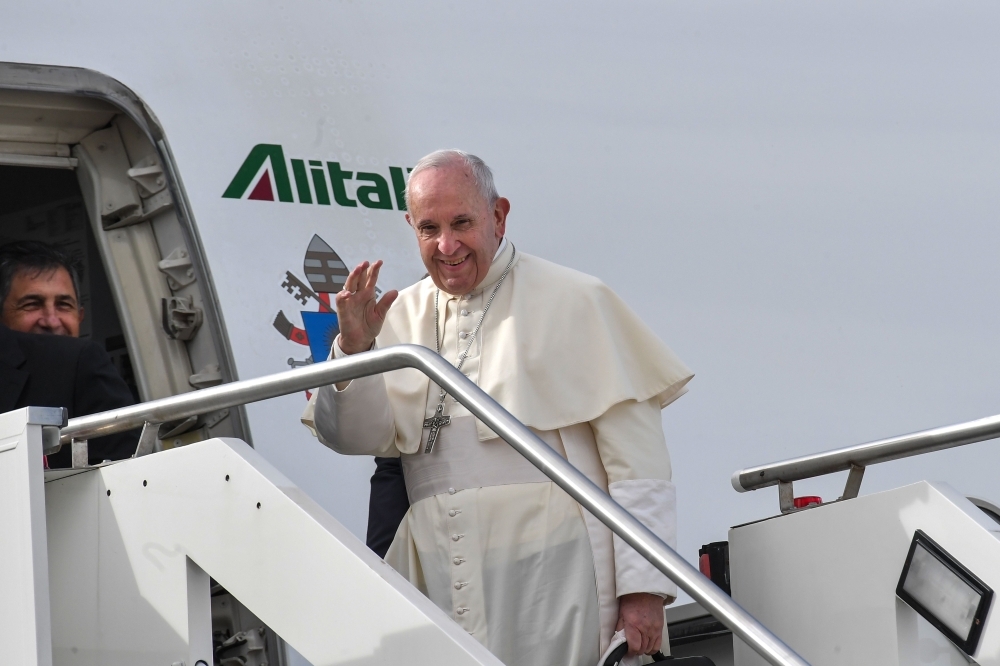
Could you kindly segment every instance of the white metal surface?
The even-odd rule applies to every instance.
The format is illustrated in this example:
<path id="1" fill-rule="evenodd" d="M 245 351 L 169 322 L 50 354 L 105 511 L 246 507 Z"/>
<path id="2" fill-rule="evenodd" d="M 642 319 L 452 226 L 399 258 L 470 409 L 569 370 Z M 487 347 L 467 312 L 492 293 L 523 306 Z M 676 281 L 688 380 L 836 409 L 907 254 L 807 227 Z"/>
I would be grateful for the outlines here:
<path id="1" fill-rule="evenodd" d="M 58 666 L 133 666 L 137 664 L 212 663 L 208 576 L 213 577 L 315 666 L 400 663 L 498 666 L 499 662 L 446 615 L 242 441 L 214 439 L 182 448 L 77 473 L 55 472 L 46 487 L 52 578 L 54 663 Z"/>
<path id="2" fill-rule="evenodd" d="M 0 663 L 22 666 L 52 666 L 48 565 L 42 470 L 42 426 L 47 425 L 62 425 L 62 409 L 24 408 L 0 415 L 0 508 L 0 584 Z"/>
<path id="3" fill-rule="evenodd" d="M 964 656 L 943 636 L 894 595 L 914 530 L 921 529 L 996 591 L 1000 589 L 1000 526 L 948 485 L 924 482 L 732 528 L 729 535 L 733 597 L 816 666 L 909 666 L 917 664 L 965 664 Z M 975 658 L 977 664 L 1000 664 L 1000 628 L 994 599 Z M 734 651 L 737 666 L 755 666 L 763 662 L 737 638 Z"/>
<path id="4" fill-rule="evenodd" d="M 212 664 L 209 577 L 171 543 L 158 540 L 134 541 L 120 529 L 99 469 L 73 473 L 55 472 L 46 484 L 46 509 L 50 548 L 53 663 L 57 665 L 115 666 L 139 663 L 196 664 L 199 658 Z M 157 573 L 151 577 L 149 566 Z"/>

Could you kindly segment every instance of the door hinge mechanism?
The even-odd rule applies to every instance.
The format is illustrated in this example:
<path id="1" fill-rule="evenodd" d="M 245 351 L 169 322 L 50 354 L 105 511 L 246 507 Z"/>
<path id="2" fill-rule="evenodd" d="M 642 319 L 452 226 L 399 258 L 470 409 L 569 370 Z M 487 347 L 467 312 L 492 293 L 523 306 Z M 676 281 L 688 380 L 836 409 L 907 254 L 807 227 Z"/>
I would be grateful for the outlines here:
<path id="1" fill-rule="evenodd" d="M 203 321 L 204 316 L 202 309 L 194 305 L 194 298 L 177 296 L 162 299 L 162 327 L 167 336 L 172 339 L 184 341 L 192 340 Z"/>
<path id="2" fill-rule="evenodd" d="M 128 169 L 127 174 L 139 187 L 140 196 L 147 198 L 163 190 L 166 186 L 166 180 L 161 166 L 157 164 L 147 166 L 138 166 Z"/>
<path id="3" fill-rule="evenodd" d="M 186 250 L 182 247 L 178 247 L 172 251 L 169 255 L 158 263 L 158 269 L 167 276 L 168 285 L 172 291 L 177 291 L 181 288 L 194 282 L 196 277 L 191 260 Z"/>
<path id="4" fill-rule="evenodd" d="M 204 367 L 197 373 L 190 375 L 189 382 L 194 388 L 204 388 L 217 385 L 222 383 L 223 379 L 219 365 L 215 363 L 210 363 Z"/>

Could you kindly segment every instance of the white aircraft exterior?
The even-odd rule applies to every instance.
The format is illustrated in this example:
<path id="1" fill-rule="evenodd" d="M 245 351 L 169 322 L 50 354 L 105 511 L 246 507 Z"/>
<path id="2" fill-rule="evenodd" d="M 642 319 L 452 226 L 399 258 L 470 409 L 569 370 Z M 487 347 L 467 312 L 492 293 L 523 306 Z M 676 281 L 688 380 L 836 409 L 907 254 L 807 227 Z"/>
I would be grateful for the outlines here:
<path id="1" fill-rule="evenodd" d="M 74 169 L 97 245 L 80 250 L 107 275 L 110 304 L 93 303 L 87 331 L 101 338 L 97 312 L 116 312 L 141 396 L 146 400 L 316 362 L 333 315 L 321 278 L 334 284 L 339 266 L 382 258 L 381 289 L 404 288 L 424 275 L 402 198 L 408 168 L 434 148 L 459 147 L 484 157 L 512 206 L 507 235 L 520 248 L 598 276 L 614 287 L 697 373 L 689 394 L 663 414 L 680 498 L 680 553 L 694 563 L 700 544 L 725 539 L 728 526 L 776 513 L 775 491 L 736 495 L 729 474 L 739 467 L 993 414 L 1000 380 L 994 283 L 998 284 L 998 47 L 990 31 L 1000 10 L 988 2 L 913 6 L 902 3 L 683 3 L 481 4 L 332 0 L 269 2 L 0 2 L 0 165 Z M 298 421 L 307 396 L 298 393 L 176 428 L 161 446 L 181 445 L 207 435 L 240 435 L 357 536 L 364 538 L 371 460 L 338 456 L 322 447 Z M 946 480 L 967 495 L 998 498 L 996 445 L 979 445 L 882 467 L 867 477 L 866 493 L 926 478 Z M 13 193 L 0 181 L 0 241 L 13 238 L 60 201 L 39 205 L 33 218 L 6 214 Z M 838 495 L 843 478 L 809 481 L 798 494 Z M 103 180 L 104 198 L 92 196 L 94 179 Z"/>

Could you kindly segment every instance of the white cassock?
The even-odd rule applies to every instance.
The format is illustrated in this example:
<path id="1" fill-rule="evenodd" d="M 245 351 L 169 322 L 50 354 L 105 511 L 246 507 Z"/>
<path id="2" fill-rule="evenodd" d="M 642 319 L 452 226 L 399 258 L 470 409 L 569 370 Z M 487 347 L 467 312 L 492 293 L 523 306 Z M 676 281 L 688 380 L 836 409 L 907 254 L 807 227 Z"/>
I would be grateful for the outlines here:
<path id="1" fill-rule="evenodd" d="M 673 600 L 677 587 L 449 396 L 443 413 L 452 417 L 430 454 L 422 453 L 428 431 L 421 426 L 438 405 L 439 389 L 417 370 L 406 369 L 319 389 L 302 421 L 314 426 L 322 442 L 339 453 L 401 457 L 410 506 L 385 559 L 506 664 L 521 666 L 592 666 L 608 646 L 618 618 L 618 597 L 633 592 L 649 592 Z M 513 254 L 513 262 L 471 347 L 463 372 L 672 547 L 676 545 L 676 503 L 660 410 L 683 393 L 692 374 L 613 292 L 595 278 L 522 253 L 504 240 L 484 281 L 468 295 L 440 294 L 441 354 L 456 365 L 497 282 Z M 387 316 L 376 346 L 412 343 L 435 349 L 434 284 L 427 278 L 402 291 Z M 334 356 L 344 356 L 335 343 Z"/>

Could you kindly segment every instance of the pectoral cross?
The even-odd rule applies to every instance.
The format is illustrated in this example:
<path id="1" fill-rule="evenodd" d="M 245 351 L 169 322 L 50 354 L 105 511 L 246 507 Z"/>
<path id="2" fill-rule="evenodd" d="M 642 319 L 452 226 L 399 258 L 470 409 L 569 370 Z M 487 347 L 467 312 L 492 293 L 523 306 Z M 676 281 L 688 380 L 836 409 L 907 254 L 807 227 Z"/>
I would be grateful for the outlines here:
<path id="1" fill-rule="evenodd" d="M 443 414 L 444 403 L 438 403 L 435 415 L 424 420 L 423 427 L 430 429 L 424 452 L 426 454 L 431 452 L 436 442 L 441 428 L 450 425 L 451 421 L 451 417 Z"/>

